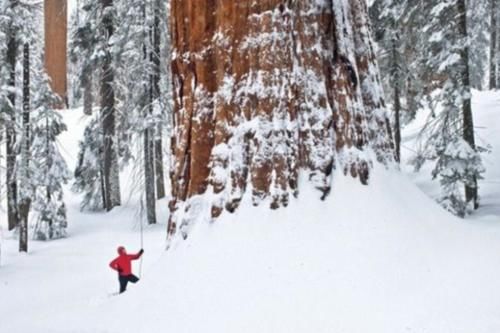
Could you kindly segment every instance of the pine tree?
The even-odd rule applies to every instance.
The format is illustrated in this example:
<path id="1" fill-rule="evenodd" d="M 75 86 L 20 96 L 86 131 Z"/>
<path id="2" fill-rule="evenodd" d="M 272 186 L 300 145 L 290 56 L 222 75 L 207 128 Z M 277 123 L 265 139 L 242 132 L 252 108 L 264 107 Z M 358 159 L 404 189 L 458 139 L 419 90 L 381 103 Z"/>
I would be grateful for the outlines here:
<path id="1" fill-rule="evenodd" d="M 100 122 L 97 118 L 93 118 L 84 130 L 84 136 L 79 145 L 78 163 L 74 175 L 74 182 L 71 190 L 77 193 L 83 193 L 84 196 L 80 206 L 82 210 L 88 209 L 94 211 L 105 209 L 104 194 L 103 159 L 103 137 Z"/>
<path id="2" fill-rule="evenodd" d="M 375 37 L 378 47 L 378 59 L 381 67 L 383 85 L 389 102 L 388 108 L 393 112 L 392 122 L 396 160 L 401 161 L 401 128 L 414 119 L 418 110 L 423 105 L 421 96 L 425 94 L 421 64 L 422 55 L 419 47 L 425 39 L 421 37 L 422 31 L 418 28 L 422 23 L 419 11 L 413 11 L 411 5 L 416 3 L 403 0 L 376 0 L 371 4 L 370 15 L 374 23 Z"/>
<path id="3" fill-rule="evenodd" d="M 66 163 L 59 150 L 56 138 L 67 129 L 62 120 L 62 116 L 54 108 L 60 105 L 61 101 L 51 89 L 49 78 L 41 70 L 36 77 L 33 102 L 34 107 L 32 124 L 33 128 L 32 134 L 33 138 L 32 145 L 33 182 L 36 190 L 33 201 L 33 209 L 39 214 L 35 229 L 35 237 L 40 240 L 56 239 L 66 236 L 67 220 L 64 198 L 63 184 L 67 183 L 69 179 L 69 173 Z"/>
<path id="4" fill-rule="evenodd" d="M 81 8 L 78 4 L 76 12 L 72 17 L 72 23 L 70 33 L 70 46 L 69 51 L 70 59 L 74 72 L 71 80 L 73 84 L 73 94 L 76 103 L 83 98 L 84 113 L 88 116 L 92 114 L 94 99 L 94 89 L 93 84 L 95 75 L 94 74 L 98 67 L 100 56 L 95 51 L 102 49 L 102 39 L 99 34 L 97 21 L 98 11 L 98 6 L 85 2 Z"/>
<path id="5" fill-rule="evenodd" d="M 61 100 L 55 97 L 49 85 L 49 80 L 45 75 L 43 60 L 43 46 L 40 42 L 42 33 L 41 28 L 42 8 L 39 3 L 14 1 L 1 8 L 0 17 L 0 24 L 8 23 L 8 30 L 2 27 L 2 31 L 9 31 L 4 40 L 15 40 L 16 48 L 7 48 L 4 59 L 10 58 L 13 62 L 11 68 L 15 68 L 18 62 L 22 65 L 23 70 L 20 78 L 16 78 L 15 71 L 9 68 L 10 72 L 8 86 L 22 79 L 22 96 L 15 90 L 9 89 L 10 98 L 15 102 L 16 98 L 22 100 L 22 109 L 15 108 L 16 104 L 8 103 L 11 108 L 8 121 L 9 126 L 13 127 L 19 146 L 14 150 L 15 154 L 11 162 L 15 167 L 12 176 L 15 181 L 20 181 L 14 193 L 16 197 L 16 216 L 19 220 L 19 250 L 27 253 L 30 216 L 37 215 L 32 213 L 33 209 L 41 215 L 40 211 L 49 212 L 55 207 L 50 205 L 50 199 L 40 203 L 40 192 L 44 197 L 58 196 L 62 204 L 62 178 L 64 178 L 64 168 L 58 168 L 53 176 L 44 161 L 58 159 L 62 161 L 54 139 L 57 134 L 52 133 L 52 139 L 41 140 L 39 136 L 40 128 L 49 126 L 49 122 L 57 115 L 52 108 L 61 104 Z M 9 56 L 19 45 L 23 46 L 22 60 Z M 63 129 L 63 124 L 59 121 L 58 128 Z M 42 143 L 43 150 L 39 149 Z"/>
<path id="6" fill-rule="evenodd" d="M 109 65 L 113 72 L 113 79 L 115 143 L 119 166 L 123 167 L 132 162 L 139 166 L 142 173 L 136 181 L 144 190 L 145 207 L 150 206 L 150 223 L 154 221 L 155 192 L 164 197 L 163 153 L 162 134 L 166 127 L 163 97 L 159 95 L 161 78 L 164 74 L 160 64 L 160 32 L 165 30 L 165 21 L 160 18 L 166 16 L 166 5 L 159 0 L 136 0 L 130 1 L 114 0 L 112 10 L 105 10 L 101 1 L 96 6 L 91 0 L 83 3 L 79 26 L 72 32 L 72 61 L 79 69 L 80 74 L 77 80 L 84 90 L 93 68 L 102 68 Z M 101 36 L 107 25 L 105 17 L 109 14 L 113 17 L 120 17 L 120 20 L 113 20 L 112 47 L 109 47 L 107 39 Z M 134 143 L 139 139 L 144 143 L 139 147 L 135 147 Z M 89 149 L 82 147 L 81 154 L 88 154 Z M 79 183 L 92 184 L 94 180 L 90 179 Z M 101 116 L 104 121 L 105 109 L 101 109 Z M 93 187 L 85 187 L 91 191 Z M 81 191 L 83 186 L 77 186 Z M 97 196 L 93 201 L 98 202 Z M 101 88 L 101 102 L 103 101 Z M 109 84 L 100 87 L 109 87 Z M 105 174 L 103 169 L 101 174 Z"/>
<path id="7" fill-rule="evenodd" d="M 434 147 L 437 163 L 433 173 L 434 177 L 440 178 L 443 192 L 441 200 L 447 208 L 460 216 L 464 216 L 469 209 L 478 209 L 478 191 L 477 182 L 484 170 L 474 138 L 474 131 L 471 104 L 471 96 L 469 70 L 469 46 L 467 28 L 467 11 L 464 0 L 455 0 L 447 3 L 434 6 L 431 12 L 431 19 L 427 28 L 432 32 L 428 66 L 445 79 L 441 95 L 443 111 L 436 119 L 431 129 L 430 141 L 428 147 Z M 458 184 L 465 186 L 465 191 L 459 190 Z M 450 24 L 449 17 L 456 18 Z"/>

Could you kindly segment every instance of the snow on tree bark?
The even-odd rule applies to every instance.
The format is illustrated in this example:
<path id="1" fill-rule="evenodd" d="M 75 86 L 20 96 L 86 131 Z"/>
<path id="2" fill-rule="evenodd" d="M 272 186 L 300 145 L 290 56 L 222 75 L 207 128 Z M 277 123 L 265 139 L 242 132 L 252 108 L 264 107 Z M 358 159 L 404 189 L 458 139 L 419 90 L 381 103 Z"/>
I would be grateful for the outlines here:
<path id="1" fill-rule="evenodd" d="M 246 190 L 250 190 L 254 206 L 265 202 L 274 208 L 288 205 L 290 195 L 298 196 L 298 173 L 303 171 L 325 199 L 332 188 L 332 169 L 338 168 L 367 184 L 371 162 L 369 150 L 374 149 L 378 160 L 386 162 L 392 159 L 392 148 L 377 67 L 372 46 L 366 6 L 362 0 L 350 1 L 311 0 L 298 2 L 210 0 L 202 2 L 194 0 L 173 0 L 171 4 L 172 66 L 174 101 L 171 178 L 172 188 L 171 214 L 168 230 L 172 236 L 178 229 L 185 238 L 193 220 L 218 217 L 225 209 L 231 212 L 237 208 Z"/>
<path id="2" fill-rule="evenodd" d="M 8 96 L 8 105 L 6 105 L 6 114 L 8 115 L 6 123 L 6 173 L 7 197 L 8 230 L 12 230 L 18 226 L 19 221 L 17 207 L 17 183 L 15 171 L 16 161 L 16 114 L 15 104 L 16 102 L 16 95 L 15 91 L 16 87 L 16 75 L 15 71 L 17 56 L 18 43 L 16 39 L 16 33 L 12 28 L 8 31 L 7 44 L 7 62 L 9 74 L 8 85 L 10 89 Z M 13 6 L 12 1 L 10 6 Z"/>
<path id="3" fill-rule="evenodd" d="M 31 203 L 31 199 L 34 193 L 31 188 L 30 176 L 29 172 L 31 136 L 30 119 L 30 46 L 27 42 L 23 48 L 23 110 L 22 119 L 23 137 L 21 145 L 21 155 L 20 188 L 19 217 L 20 222 L 19 235 L 19 252 L 28 252 L 28 221 Z"/>
<path id="4" fill-rule="evenodd" d="M 498 74 L 497 67 L 497 54 L 498 50 L 497 45 L 497 29 L 498 31 L 497 18 L 498 13 L 497 4 L 497 0 L 490 0 L 490 44 L 489 79 L 489 89 L 497 89 L 497 78 Z"/>
<path id="5" fill-rule="evenodd" d="M 392 138 L 390 124 L 386 112 L 383 90 L 373 44 L 371 24 L 369 20 L 369 14 L 367 4 L 365 0 L 348 1 L 351 5 L 351 12 L 353 17 L 354 29 L 355 52 L 364 107 L 367 113 L 367 120 L 369 128 L 368 139 L 374 147 L 379 161 L 384 162 L 391 161 L 394 157 L 394 146 L 392 141 L 386 138 Z"/>
<path id="6" fill-rule="evenodd" d="M 51 80 L 51 85 L 53 90 L 67 106 L 67 0 L 44 0 L 45 31 L 45 64 L 46 70 Z"/>

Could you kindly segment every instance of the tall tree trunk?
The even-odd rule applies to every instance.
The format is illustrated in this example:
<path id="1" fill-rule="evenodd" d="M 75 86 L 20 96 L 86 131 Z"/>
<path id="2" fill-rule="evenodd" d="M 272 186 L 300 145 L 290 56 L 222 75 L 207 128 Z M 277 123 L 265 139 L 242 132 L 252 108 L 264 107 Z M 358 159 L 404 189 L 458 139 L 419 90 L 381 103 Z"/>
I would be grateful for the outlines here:
<path id="1" fill-rule="evenodd" d="M 402 162 L 401 161 L 401 129 L 400 120 L 401 104 L 400 100 L 401 90 L 401 84 L 399 72 L 400 70 L 398 60 L 398 56 L 397 37 L 393 37 L 392 42 L 392 76 L 394 88 L 393 96 L 394 100 L 394 131 L 395 153 L 395 158 L 398 163 Z"/>
<path id="2" fill-rule="evenodd" d="M 9 76 L 8 85 L 10 89 L 8 96 L 8 105 L 6 105 L 7 121 L 5 122 L 6 130 L 6 166 L 7 202 L 8 225 L 8 229 L 12 230 L 19 225 L 17 206 L 17 183 L 15 170 L 16 166 L 16 111 L 15 107 L 16 99 L 16 95 L 15 91 L 16 85 L 16 75 L 15 71 L 18 45 L 16 39 L 15 32 L 10 30 L 7 38 L 7 63 L 9 71 Z"/>
<path id="3" fill-rule="evenodd" d="M 51 79 L 51 85 L 54 92 L 60 97 L 64 104 L 59 107 L 68 106 L 67 93 L 67 0 L 44 0 L 45 31 L 45 67 L 48 75 Z"/>
<path id="4" fill-rule="evenodd" d="M 472 111 L 469 66 L 469 46 L 466 42 L 460 53 L 461 60 L 460 73 L 462 86 L 463 106 L 462 105 L 463 121 L 463 139 L 470 145 L 472 149 L 476 149 L 475 141 L 474 126 Z M 459 29 L 459 33 L 463 41 L 466 41 L 468 36 L 467 29 L 467 9 L 465 0 L 457 0 L 458 17 Z M 478 186 L 477 179 L 474 179 L 474 183 L 470 185 L 466 185 L 465 188 L 466 202 L 473 204 L 474 209 L 478 209 Z"/>
<path id="5" fill-rule="evenodd" d="M 498 74 L 497 67 L 497 28 L 498 30 L 497 21 L 497 0 L 490 0 L 491 7 L 490 8 L 491 12 L 490 23 L 490 51 L 489 82 L 489 86 L 492 90 L 497 88 L 497 78 Z"/>
<path id="6" fill-rule="evenodd" d="M 153 85 L 153 73 L 146 73 L 148 77 L 143 79 L 144 85 L 144 100 L 148 101 L 145 108 L 145 124 L 143 141 L 144 139 L 144 172 L 145 194 L 147 217 L 148 224 L 156 224 L 156 206 L 155 183 L 155 170 L 154 129 L 150 121 L 153 115 L 154 90 Z M 144 28 L 143 57 L 144 65 L 147 66 L 148 61 L 152 63 L 152 55 L 153 51 L 151 50 L 148 58 L 147 42 L 148 38 L 152 40 L 152 28 L 146 29 L 147 19 L 146 5 L 144 2 L 143 6 Z"/>
<path id="7" fill-rule="evenodd" d="M 319 191 L 323 199 L 329 194 L 332 184 L 332 172 L 335 167 L 359 179 L 365 185 L 368 181 L 371 162 L 363 151 L 373 148 L 382 162 L 392 150 L 378 74 L 371 42 L 366 6 L 362 0 L 340 2 L 332 0 L 318 2 L 311 0 L 288 2 L 273 0 L 258 2 L 250 0 L 211 0 L 200 2 L 196 0 L 171 0 L 171 24 L 173 51 L 172 67 L 174 99 L 171 178 L 173 199 L 170 204 L 171 214 L 168 230 L 170 236 L 178 230 L 186 237 L 193 220 L 217 218 L 224 209 L 231 212 L 237 208 L 248 186 L 252 188 L 251 196 L 254 205 L 268 203 L 271 208 L 287 206 L 290 195 L 299 195 L 298 176 L 302 171 Z M 206 192 L 212 203 L 208 207 L 202 197 Z"/>
<path id="8" fill-rule="evenodd" d="M 160 63 L 161 52 L 161 48 L 160 25 L 161 21 L 160 14 L 160 2 L 157 0 L 154 3 L 154 21 L 152 37 L 153 41 L 153 48 L 150 59 L 153 65 L 151 92 L 153 97 L 152 100 L 158 100 L 160 96 L 161 61 Z M 163 164 L 163 151 L 162 126 L 161 124 L 156 127 L 154 148 L 155 152 L 154 161 L 155 159 L 156 194 L 158 199 L 165 198 L 165 178 Z"/>
<path id="9" fill-rule="evenodd" d="M 19 209 L 20 226 L 19 247 L 20 252 L 28 252 L 28 223 L 31 200 L 31 189 L 29 177 L 30 143 L 31 138 L 30 119 L 30 47 L 27 43 L 24 45 L 23 56 L 23 115 L 22 119 L 23 135 L 23 140 L 21 150 L 21 172 L 20 170 L 21 187 Z"/>
<path id="10" fill-rule="evenodd" d="M 104 138 L 103 161 L 103 165 L 104 191 L 105 195 L 104 199 L 106 211 L 109 211 L 121 204 L 119 176 L 118 157 L 116 148 L 115 111 L 114 76 L 114 70 L 112 64 L 111 45 L 108 44 L 104 61 L 102 65 L 102 74 L 100 91 L 101 95 L 101 113 Z M 106 31 L 108 43 L 112 38 L 114 30 L 113 23 L 113 15 L 112 10 L 108 10 L 113 6 L 113 0 L 101 0 L 104 15 L 103 20 L 103 24 Z"/>
<path id="11" fill-rule="evenodd" d="M 82 83 L 84 92 L 83 93 L 83 101 L 84 109 L 83 107 L 84 114 L 88 115 L 92 115 L 93 102 L 92 85 L 92 74 L 87 72 L 85 73 L 84 74 L 84 78 Z"/>

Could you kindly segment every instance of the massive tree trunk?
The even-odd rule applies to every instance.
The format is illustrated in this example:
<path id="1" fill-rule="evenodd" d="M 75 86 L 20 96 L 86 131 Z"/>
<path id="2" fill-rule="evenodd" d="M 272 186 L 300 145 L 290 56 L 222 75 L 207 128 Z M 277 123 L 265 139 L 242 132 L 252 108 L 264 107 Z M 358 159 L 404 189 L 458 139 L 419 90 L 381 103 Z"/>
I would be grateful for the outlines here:
<path id="1" fill-rule="evenodd" d="M 463 47 L 460 51 L 460 60 L 461 64 L 460 69 L 460 75 L 463 100 L 462 110 L 463 126 L 463 139 L 469 144 L 472 149 L 476 150 L 474 126 L 472 110 L 470 81 L 469 64 L 469 48 L 468 43 L 464 43 Z M 462 40 L 466 41 L 468 37 L 467 22 L 467 9 L 465 0 L 457 0 L 458 22 L 459 34 Z M 475 210 L 479 207 L 478 194 L 478 183 L 476 178 L 474 178 L 473 184 L 466 185 L 465 189 L 466 203 L 472 203 Z"/>
<path id="2" fill-rule="evenodd" d="M 498 30 L 497 21 L 497 0 L 490 0 L 490 34 L 490 53 L 489 76 L 489 89 L 497 89 L 497 74 L 498 76 L 497 67 L 497 28 Z"/>
<path id="3" fill-rule="evenodd" d="M 16 85 L 16 76 L 15 69 L 16 65 L 18 44 L 16 40 L 15 31 L 9 30 L 7 38 L 7 62 L 9 74 L 8 87 L 9 85 L 10 91 L 8 97 L 9 104 L 5 106 L 7 116 L 6 125 L 6 171 L 7 201 L 8 227 L 10 231 L 18 226 L 17 197 L 17 183 L 15 170 L 16 168 L 16 120 L 16 108 L 15 110 L 16 95 L 15 91 Z"/>
<path id="4" fill-rule="evenodd" d="M 67 0 L 44 0 L 45 31 L 45 67 L 48 75 L 51 79 L 51 86 L 54 92 L 61 98 L 65 105 L 67 105 Z"/>
<path id="5" fill-rule="evenodd" d="M 103 158 L 104 201 L 106 210 L 109 211 L 121 204 L 118 159 L 115 128 L 115 115 L 114 72 L 112 64 L 112 57 L 109 42 L 114 34 L 113 17 L 114 14 L 111 8 L 113 4 L 113 0 L 101 0 L 104 14 L 103 19 L 103 24 L 106 31 L 106 35 L 108 42 L 106 55 L 102 65 L 102 73 L 100 90 L 101 98 L 101 111 L 102 125 L 104 137 Z"/>
<path id="6" fill-rule="evenodd" d="M 196 0 L 171 0 L 171 27 L 173 48 L 172 66 L 174 97 L 174 133 L 172 144 L 173 163 L 171 167 L 172 197 L 169 236 L 180 230 L 185 237 L 192 221 L 201 218 L 217 218 L 224 210 L 235 211 L 248 187 L 254 205 L 267 204 L 274 208 L 288 205 L 290 195 L 299 195 L 298 176 L 302 171 L 325 199 L 332 187 L 332 172 L 335 167 L 359 179 L 364 184 L 368 183 L 371 161 L 369 151 L 373 148 L 379 161 L 392 160 L 392 147 L 372 45 L 365 0 L 339 1 L 292 1 L 209 0 L 201 2 Z"/>

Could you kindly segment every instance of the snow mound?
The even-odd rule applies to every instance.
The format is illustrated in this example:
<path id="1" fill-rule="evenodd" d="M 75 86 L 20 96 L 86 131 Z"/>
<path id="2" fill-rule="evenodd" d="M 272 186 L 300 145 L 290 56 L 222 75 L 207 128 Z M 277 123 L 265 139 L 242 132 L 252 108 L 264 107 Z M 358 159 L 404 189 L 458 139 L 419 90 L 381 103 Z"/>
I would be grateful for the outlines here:
<path id="1" fill-rule="evenodd" d="M 500 329 L 500 299 L 492 296 L 500 293 L 500 245 L 498 228 L 494 233 L 450 216 L 398 172 L 377 169 L 368 188 L 361 185 L 355 180 L 337 174 L 333 194 L 327 201 L 321 202 L 318 193 L 303 183 L 304 193 L 286 209 L 275 211 L 252 207 L 248 202 L 234 215 L 225 215 L 218 223 L 196 225 L 187 241 L 178 243 L 147 268 L 142 281 L 125 294 L 88 310 L 80 316 L 79 332 L 157 332 L 161 330 L 176 332 L 434 332 L 490 332 Z"/>
<path id="2" fill-rule="evenodd" d="M 493 144 L 493 153 L 485 156 L 487 171 L 481 184 L 482 208 L 469 219 L 461 220 L 450 215 L 419 189 L 433 196 L 436 184 L 431 184 L 429 170 L 411 176 L 420 189 L 404 174 L 377 167 L 372 174 L 370 186 L 361 186 L 357 180 L 336 173 L 331 196 L 325 201 L 319 201 L 320 194 L 302 180 L 300 199 L 290 201 L 290 208 L 274 211 L 245 202 L 235 215 L 226 214 L 214 224 L 195 224 L 187 241 L 175 242 L 169 251 L 165 252 L 166 224 L 145 228 L 142 280 L 120 296 L 111 296 L 118 288 L 117 278 L 107 265 L 116 254 L 116 245 L 125 245 L 131 252 L 140 248 L 138 205 L 134 198 L 109 214 L 86 213 L 79 210 L 80 197 L 66 191 L 69 221 L 69 238 L 51 242 L 31 242 L 29 255 L 17 254 L 17 242 L 13 237 L 1 241 L 0 292 L 0 332 L 81 333 L 218 332 L 359 333 L 485 333 L 500 332 L 500 256 L 500 194 L 498 184 L 500 180 L 500 124 L 498 114 L 500 93 L 475 93 L 473 103 L 479 140 Z M 64 154 L 71 169 L 75 166 L 78 143 L 88 118 L 83 116 L 82 110 L 72 110 L 63 114 L 70 130 L 60 137 Z M 406 131 L 405 144 L 410 147 L 421 122 L 417 119 Z M 166 200 L 158 203 L 159 213 L 158 220 L 165 223 L 168 215 Z M 123 196 L 128 197 L 132 187 L 132 177 L 124 177 Z M 141 265 L 135 261 L 134 271 L 139 274 Z M 2 214 L 0 224 L 5 228 L 5 220 Z"/>

